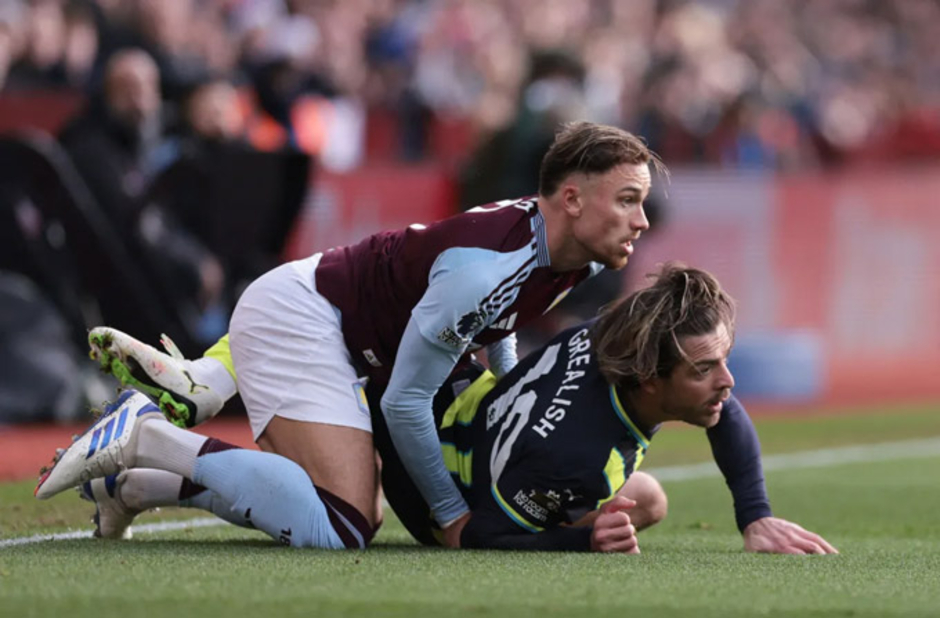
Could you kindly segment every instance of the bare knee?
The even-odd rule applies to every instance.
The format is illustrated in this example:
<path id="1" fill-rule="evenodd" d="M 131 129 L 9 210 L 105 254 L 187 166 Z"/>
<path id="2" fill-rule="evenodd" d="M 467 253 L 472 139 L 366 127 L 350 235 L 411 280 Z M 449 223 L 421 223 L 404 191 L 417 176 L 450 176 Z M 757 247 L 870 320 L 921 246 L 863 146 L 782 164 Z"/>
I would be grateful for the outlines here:
<path id="1" fill-rule="evenodd" d="M 660 483 L 649 474 L 641 472 L 634 472 L 618 493 L 636 501 L 638 505 L 629 511 L 632 523 L 640 531 L 664 520 L 668 512 L 668 500 L 665 492 Z"/>

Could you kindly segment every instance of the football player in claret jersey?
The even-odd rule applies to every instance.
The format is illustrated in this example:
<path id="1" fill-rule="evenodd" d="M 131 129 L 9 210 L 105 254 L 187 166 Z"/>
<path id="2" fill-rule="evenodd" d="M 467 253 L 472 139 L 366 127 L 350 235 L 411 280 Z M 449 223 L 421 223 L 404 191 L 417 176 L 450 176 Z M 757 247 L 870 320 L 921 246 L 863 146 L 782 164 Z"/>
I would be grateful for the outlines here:
<path id="1" fill-rule="evenodd" d="M 443 463 L 431 407 L 434 394 L 470 351 L 485 345 L 495 374 L 504 375 L 516 362 L 513 332 L 552 307 L 569 289 L 603 268 L 622 268 L 634 250 L 633 243 L 649 227 L 642 207 L 651 187 L 651 168 L 662 167 L 640 139 L 615 127 L 579 122 L 563 126 L 542 162 L 538 196 L 490 204 L 433 224 L 373 235 L 354 246 L 333 249 L 277 268 L 258 279 L 241 296 L 230 323 L 230 336 L 194 362 L 163 354 L 114 329 L 94 329 L 90 335 L 93 355 L 120 379 L 153 397 L 166 413 L 189 425 L 212 416 L 238 389 L 246 405 L 255 440 L 264 454 L 229 447 L 155 421 L 150 416 L 133 431 L 134 453 L 127 451 L 137 468 L 160 468 L 123 474 L 109 481 L 104 492 L 90 484 L 88 492 L 102 510 L 102 500 L 130 517 L 139 507 L 175 503 L 205 508 L 239 522 L 250 508 L 252 524 L 279 539 L 287 528 L 292 546 L 360 547 L 368 543 L 378 519 L 371 415 L 382 415 L 404 465 L 452 546 L 459 544 L 458 525 L 470 511 Z M 94 470 L 59 463 L 41 481 L 36 494 L 45 498 L 90 476 L 102 476 L 109 468 L 89 464 Z M 383 394 L 369 410 L 363 390 L 363 376 Z M 122 526 L 114 526 L 109 535 L 123 534 Z M 147 498 L 128 504 L 127 495 Z M 320 517 L 323 510 L 343 517 Z"/>
<path id="2" fill-rule="evenodd" d="M 708 272 L 668 263 L 651 286 L 607 307 L 597 320 L 562 332 L 544 347 L 528 356 L 499 381 L 488 371 L 460 392 L 439 416 L 445 462 L 473 511 L 461 534 L 461 546 L 483 548 L 638 552 L 635 531 L 659 522 L 666 515 L 666 495 L 653 477 L 637 471 L 654 435 L 666 421 L 680 421 L 705 428 L 716 461 L 733 495 L 736 520 L 747 550 L 793 553 L 832 553 L 836 550 L 819 536 L 772 515 L 764 483 L 757 435 L 741 403 L 730 394 L 735 382 L 726 364 L 733 342 L 734 303 Z M 384 471 L 386 495 L 412 534 L 424 542 L 434 542 L 427 510 L 390 454 L 385 454 Z M 382 432 L 376 431 L 376 441 L 383 441 Z"/>

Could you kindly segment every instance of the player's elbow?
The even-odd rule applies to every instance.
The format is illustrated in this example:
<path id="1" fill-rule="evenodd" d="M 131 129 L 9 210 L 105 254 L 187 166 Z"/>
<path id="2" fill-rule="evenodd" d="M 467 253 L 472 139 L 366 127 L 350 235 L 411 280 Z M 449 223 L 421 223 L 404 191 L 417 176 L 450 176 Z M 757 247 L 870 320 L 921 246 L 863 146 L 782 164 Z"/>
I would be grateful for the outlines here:
<path id="1" fill-rule="evenodd" d="M 409 418 L 410 414 L 417 406 L 411 405 L 407 397 L 403 397 L 398 393 L 387 393 L 382 398 L 380 403 L 382 411 L 387 419 L 398 420 Z"/>
<path id="2" fill-rule="evenodd" d="M 434 393 L 428 393 L 420 389 L 412 389 L 394 390 L 390 389 L 382 396 L 380 405 L 387 419 L 391 415 L 399 418 L 407 418 L 420 417 L 424 411 L 430 410 Z"/>

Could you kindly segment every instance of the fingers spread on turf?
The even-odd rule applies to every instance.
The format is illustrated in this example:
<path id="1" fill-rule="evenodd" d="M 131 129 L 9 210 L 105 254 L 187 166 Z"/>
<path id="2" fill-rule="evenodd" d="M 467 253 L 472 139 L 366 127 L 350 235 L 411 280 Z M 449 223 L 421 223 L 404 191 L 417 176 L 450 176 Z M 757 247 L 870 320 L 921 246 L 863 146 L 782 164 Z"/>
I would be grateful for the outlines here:
<path id="1" fill-rule="evenodd" d="M 840 553 L 837 548 L 836 548 L 821 537 L 818 537 L 821 545 L 825 548 L 827 553 L 832 554 L 838 554 Z"/>
<path id="2" fill-rule="evenodd" d="M 836 554 L 840 552 L 819 535 L 808 531 L 803 531 L 803 537 L 804 541 L 813 547 L 815 551 L 812 553 L 823 554 Z"/>

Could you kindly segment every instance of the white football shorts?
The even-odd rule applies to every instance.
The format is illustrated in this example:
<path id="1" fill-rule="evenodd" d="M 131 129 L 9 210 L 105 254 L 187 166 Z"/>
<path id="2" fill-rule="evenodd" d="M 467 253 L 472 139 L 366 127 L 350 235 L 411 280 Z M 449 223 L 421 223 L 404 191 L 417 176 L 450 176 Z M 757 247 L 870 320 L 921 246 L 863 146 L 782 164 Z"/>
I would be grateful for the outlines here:
<path id="1" fill-rule="evenodd" d="M 364 392 L 364 380 L 358 377 L 342 335 L 339 311 L 316 291 L 314 272 L 321 257 L 319 253 L 309 258 L 281 265 L 265 274 L 249 285 L 237 303 L 230 324 L 230 345 L 240 393 L 247 409 L 254 439 L 258 439 L 274 416 L 295 420 L 351 427 L 371 432 L 371 420 Z"/>

